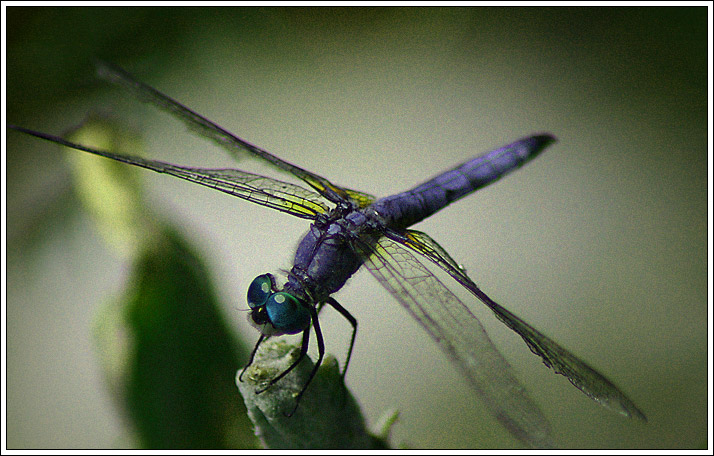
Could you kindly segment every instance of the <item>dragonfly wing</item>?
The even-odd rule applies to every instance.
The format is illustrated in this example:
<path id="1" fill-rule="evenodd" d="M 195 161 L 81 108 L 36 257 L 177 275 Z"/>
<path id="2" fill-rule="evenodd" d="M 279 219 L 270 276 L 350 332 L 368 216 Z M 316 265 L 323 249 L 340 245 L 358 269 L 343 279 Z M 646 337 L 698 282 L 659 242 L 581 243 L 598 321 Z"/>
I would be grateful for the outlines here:
<path id="1" fill-rule="evenodd" d="M 250 173 L 235 169 L 211 169 L 184 167 L 172 165 L 168 170 L 162 171 L 202 185 L 207 186 L 249 201 L 303 218 L 313 219 L 319 214 L 325 214 L 330 210 L 324 205 L 320 195 L 296 185 L 259 175 Z"/>
<path id="2" fill-rule="evenodd" d="M 214 141 L 230 153 L 234 158 L 239 159 L 239 151 L 248 152 L 266 161 L 281 170 L 289 173 L 305 182 L 327 199 L 336 203 L 347 201 L 355 202 L 360 208 L 366 207 L 374 201 L 375 197 L 365 193 L 343 188 L 333 184 L 325 178 L 289 163 L 250 143 L 234 135 L 228 131 L 173 99 L 153 88 L 135 79 L 124 70 L 102 62 L 98 66 L 98 75 L 108 81 L 130 90 L 140 100 L 154 105 L 168 112 L 185 123 L 190 129 L 203 136 Z"/>
<path id="3" fill-rule="evenodd" d="M 545 365 L 553 369 L 556 373 L 566 376 L 570 382 L 588 396 L 605 407 L 624 415 L 646 421 L 646 417 L 625 394 L 604 376 L 561 346 L 488 297 L 466 274 L 439 244 L 425 233 L 408 229 L 404 234 L 389 232 L 391 237 L 429 259 L 445 271 L 488 306 L 502 322 L 522 337 L 532 352 L 541 357 Z"/>
<path id="4" fill-rule="evenodd" d="M 254 203 L 294 215 L 301 218 L 314 219 L 317 215 L 326 213 L 329 209 L 323 202 L 319 194 L 290 183 L 283 182 L 259 175 L 249 173 L 234 169 L 208 169 L 178 166 L 168 163 L 131 156 L 112 153 L 74 143 L 59 137 L 10 125 L 8 127 L 27 134 L 65 146 L 140 167 L 167 174 L 230 194 Z"/>
<path id="5" fill-rule="evenodd" d="M 365 266 L 389 292 L 417 319 L 430 335 L 457 365 L 483 399 L 489 410 L 511 433 L 523 442 L 534 447 L 552 447 L 549 424 L 537 405 L 533 402 L 515 376 L 510 366 L 494 346 L 479 321 L 459 299 L 407 249 L 391 239 L 383 237 L 374 245 L 360 244 L 356 247 L 365 258 Z"/>

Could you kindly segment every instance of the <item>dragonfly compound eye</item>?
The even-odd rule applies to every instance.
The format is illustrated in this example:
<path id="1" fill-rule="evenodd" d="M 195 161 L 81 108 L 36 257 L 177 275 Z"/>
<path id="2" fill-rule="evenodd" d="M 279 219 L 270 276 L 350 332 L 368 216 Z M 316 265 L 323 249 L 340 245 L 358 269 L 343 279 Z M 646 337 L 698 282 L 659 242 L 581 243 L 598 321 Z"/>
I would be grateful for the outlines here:
<path id="1" fill-rule="evenodd" d="M 286 334 L 294 334 L 305 330 L 310 322 L 310 314 L 306 306 L 294 296 L 285 292 L 278 292 L 272 294 L 265 305 L 268 316 L 273 326 L 278 330 Z"/>
<path id="2" fill-rule="evenodd" d="M 247 294 L 247 299 L 249 307 L 252 309 L 265 305 L 273 290 L 273 282 L 270 274 L 264 274 L 255 278 L 250 285 Z"/>

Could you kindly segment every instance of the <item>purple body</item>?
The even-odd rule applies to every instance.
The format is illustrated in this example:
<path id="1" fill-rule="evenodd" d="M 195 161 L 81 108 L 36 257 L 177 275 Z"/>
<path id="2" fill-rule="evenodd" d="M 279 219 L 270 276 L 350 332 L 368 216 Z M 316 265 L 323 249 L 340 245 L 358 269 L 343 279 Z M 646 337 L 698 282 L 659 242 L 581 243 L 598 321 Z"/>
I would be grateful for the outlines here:
<path id="1" fill-rule="evenodd" d="M 369 207 L 352 211 L 322 227 L 314 222 L 299 244 L 285 290 L 302 297 L 311 296 L 313 302 L 321 302 L 340 289 L 362 264 L 362 260 L 351 244 L 360 238 L 360 242 L 371 239 L 375 242 L 380 236 L 380 228 L 384 227 L 400 231 L 428 217 L 449 204 L 497 180 L 535 157 L 555 139 L 548 135 L 538 135 L 523 139 L 470 160 L 407 191 L 377 200 Z"/>

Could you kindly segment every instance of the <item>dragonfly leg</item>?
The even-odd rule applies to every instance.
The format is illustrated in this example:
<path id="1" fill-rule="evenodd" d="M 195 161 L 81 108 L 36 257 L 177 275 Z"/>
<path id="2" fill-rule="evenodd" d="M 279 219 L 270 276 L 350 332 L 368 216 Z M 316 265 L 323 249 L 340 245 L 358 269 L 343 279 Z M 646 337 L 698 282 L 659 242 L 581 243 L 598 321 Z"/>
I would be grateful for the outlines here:
<path id="1" fill-rule="evenodd" d="M 351 357 L 356 337 L 357 327 L 357 320 L 343 307 L 333 298 L 329 297 L 326 302 L 341 314 L 344 318 L 348 320 L 351 325 L 353 329 L 347 356 L 344 366 L 342 374 L 343 379 L 344 379 Z"/>
<path id="2" fill-rule="evenodd" d="M 318 358 L 307 380 L 302 389 L 295 398 L 296 400 L 295 406 L 291 413 L 284 415 L 288 417 L 292 416 L 295 412 L 304 393 L 316 374 L 322 362 L 324 356 L 325 350 L 324 342 L 318 319 L 317 310 L 311 306 L 309 308 L 316 336 L 318 347 Z M 304 332 L 307 333 L 310 327 Z"/>
<path id="3" fill-rule="evenodd" d="M 256 391 L 256 394 L 260 394 L 268 389 L 277 382 L 284 377 L 300 363 L 306 355 L 308 350 L 309 340 L 309 325 L 303 332 L 303 336 L 301 346 L 300 353 L 297 359 L 284 371 L 269 381 L 266 386 Z"/>
<path id="4" fill-rule="evenodd" d="M 262 334 L 261 334 L 250 355 L 248 362 L 244 368 L 242 370 L 239 376 L 239 381 L 243 382 L 242 378 L 244 374 L 248 367 L 253 363 L 256 352 L 261 343 L 269 337 Z"/>

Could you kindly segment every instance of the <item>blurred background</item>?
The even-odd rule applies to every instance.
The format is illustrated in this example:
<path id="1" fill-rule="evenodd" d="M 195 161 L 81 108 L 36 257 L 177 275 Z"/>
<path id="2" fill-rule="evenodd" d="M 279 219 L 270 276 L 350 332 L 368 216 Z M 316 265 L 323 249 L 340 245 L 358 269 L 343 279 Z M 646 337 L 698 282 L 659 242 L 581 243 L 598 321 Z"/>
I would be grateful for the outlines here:
<path id="1" fill-rule="evenodd" d="M 339 184 L 381 196 L 402 191 L 477 154 L 535 132 L 552 132 L 560 141 L 521 170 L 436 214 L 417 226 L 442 244 L 488 295 L 606 374 L 648 415 L 648 424 L 629 421 L 595 404 L 562 378 L 547 370 L 520 340 L 471 298 L 463 295 L 550 421 L 559 444 L 571 448 L 706 448 L 707 418 L 707 8 L 352 8 L 348 9 L 254 8 L 8 8 L 7 13 L 7 119 L 11 123 L 59 135 L 82 122 L 89 113 L 100 113 L 138 136 L 148 157 L 188 166 L 233 167 L 284 178 L 251 159 L 236 164 L 220 148 L 189 133 L 181 123 L 95 78 L 93 64 L 98 59 L 113 62 L 243 138 Z M 91 332 L 98 307 L 124 289 L 129 263 L 105 243 L 73 194 L 67 163 L 58 147 L 12 132 L 7 133 L 7 444 L 9 448 L 120 448 L 133 445 L 126 421 L 110 397 Z M 467 384 L 419 326 L 368 273 L 361 271 L 335 296 L 359 321 L 359 331 L 347 381 L 372 425 L 390 407 L 401 411 L 391 441 L 417 448 L 512 448 L 520 446 L 485 410 Z M 306 222 L 188 183 L 145 171 L 141 175 L 152 209 L 179 228 L 209 266 L 226 321 L 248 346 L 259 336 L 245 321 L 245 290 L 257 274 L 288 267 Z M 329 309 L 321 318 L 328 351 L 344 361 L 350 325 Z"/>

